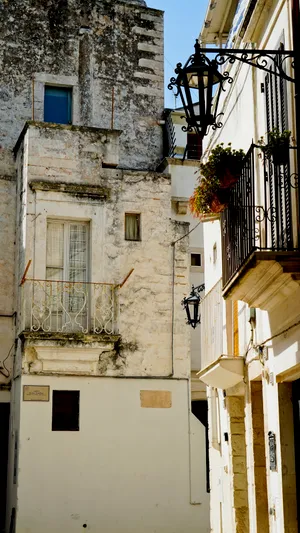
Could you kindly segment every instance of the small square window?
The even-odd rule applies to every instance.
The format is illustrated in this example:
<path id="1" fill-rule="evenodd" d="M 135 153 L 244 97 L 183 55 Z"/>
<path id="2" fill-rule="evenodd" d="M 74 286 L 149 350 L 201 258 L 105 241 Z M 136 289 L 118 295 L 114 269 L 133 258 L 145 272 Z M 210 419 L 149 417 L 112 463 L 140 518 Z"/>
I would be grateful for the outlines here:
<path id="1" fill-rule="evenodd" d="M 60 124 L 72 124 L 72 88 L 68 87 L 51 86 L 45 85 L 44 102 L 44 122 L 50 122 Z"/>
<path id="2" fill-rule="evenodd" d="M 200 267 L 201 265 L 201 254 L 199 253 L 191 253 L 191 266 L 195 266 Z"/>
<path id="3" fill-rule="evenodd" d="M 140 222 L 140 214 L 126 213 L 125 214 L 125 240 L 136 241 L 140 241 L 141 239 Z"/>
<path id="4" fill-rule="evenodd" d="M 79 391 L 61 390 L 53 390 L 52 417 L 52 431 L 79 431 L 79 399 L 80 393 Z"/>

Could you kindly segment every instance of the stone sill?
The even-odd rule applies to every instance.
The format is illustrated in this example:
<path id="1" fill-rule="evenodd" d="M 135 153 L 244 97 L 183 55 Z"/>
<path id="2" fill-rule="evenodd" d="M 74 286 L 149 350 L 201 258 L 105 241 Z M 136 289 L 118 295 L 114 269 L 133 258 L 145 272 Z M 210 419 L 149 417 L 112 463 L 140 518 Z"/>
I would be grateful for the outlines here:
<path id="1" fill-rule="evenodd" d="M 66 193 L 74 196 L 87 197 L 93 199 L 108 199 L 110 192 L 108 188 L 97 186 L 89 185 L 78 183 L 66 183 L 62 182 L 44 181 L 34 180 L 29 183 L 30 188 L 34 191 L 38 190 L 42 191 L 46 191 L 59 192 Z"/>
<path id="2" fill-rule="evenodd" d="M 158 172 L 162 172 L 169 166 L 178 166 L 193 167 L 199 169 L 199 165 L 200 161 L 198 160 L 191 160 L 187 159 L 183 160 L 179 158 L 175 158 L 165 157 L 158 166 L 157 169 Z"/>
<path id="3" fill-rule="evenodd" d="M 121 336 L 118 334 L 98 334 L 86 333 L 88 334 L 80 333 L 66 333 L 54 332 L 34 331 L 24 330 L 19 334 L 19 338 L 24 341 L 49 341 L 69 343 L 69 342 L 81 344 L 88 344 L 97 342 L 104 343 L 116 343 L 120 340 Z"/>

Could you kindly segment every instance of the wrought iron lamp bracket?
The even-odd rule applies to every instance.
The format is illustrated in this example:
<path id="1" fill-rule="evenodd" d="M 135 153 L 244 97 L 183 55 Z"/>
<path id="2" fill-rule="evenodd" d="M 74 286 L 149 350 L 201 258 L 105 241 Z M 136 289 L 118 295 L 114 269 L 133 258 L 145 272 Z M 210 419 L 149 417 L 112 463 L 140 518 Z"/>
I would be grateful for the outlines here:
<path id="1" fill-rule="evenodd" d="M 192 291 L 193 291 L 199 295 L 200 297 L 200 293 L 204 291 L 205 289 L 205 283 L 203 283 L 196 287 L 192 286 Z"/>
<path id="2" fill-rule="evenodd" d="M 191 292 L 189 296 L 184 298 L 181 302 L 186 312 L 187 316 L 187 324 L 192 326 L 195 329 L 198 323 L 200 323 L 199 306 L 201 299 L 200 293 L 205 290 L 205 285 L 204 283 L 196 287 L 192 284 Z"/>
<path id="3" fill-rule="evenodd" d="M 237 61 L 244 63 L 291 82 L 295 83 L 295 78 L 288 75 L 285 70 L 285 66 L 288 59 L 291 59 L 291 66 L 294 70 L 294 61 L 295 55 L 294 51 L 281 49 L 277 50 L 234 49 L 200 48 L 201 54 L 208 54 L 210 53 L 215 55 L 214 60 L 217 65 L 220 66 L 226 65 L 226 63 L 233 64 Z M 223 76 L 227 77 L 229 76 L 228 72 L 223 72 Z"/>

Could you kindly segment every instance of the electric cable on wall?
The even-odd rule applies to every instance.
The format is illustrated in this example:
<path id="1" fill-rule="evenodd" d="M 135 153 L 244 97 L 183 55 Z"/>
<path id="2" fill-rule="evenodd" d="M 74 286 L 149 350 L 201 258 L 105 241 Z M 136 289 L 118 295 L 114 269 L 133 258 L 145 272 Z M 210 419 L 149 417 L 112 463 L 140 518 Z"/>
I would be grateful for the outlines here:
<path id="1" fill-rule="evenodd" d="M 9 351 L 7 356 L 6 357 L 2 362 L 3 368 L 0 368 L 0 372 L 5 378 L 9 378 L 10 377 L 10 373 L 9 369 L 5 366 L 5 362 L 9 357 L 13 348 L 14 348 L 15 344 L 15 342 L 14 341 Z M 5 372 L 3 372 L 3 370 L 4 368 Z"/>

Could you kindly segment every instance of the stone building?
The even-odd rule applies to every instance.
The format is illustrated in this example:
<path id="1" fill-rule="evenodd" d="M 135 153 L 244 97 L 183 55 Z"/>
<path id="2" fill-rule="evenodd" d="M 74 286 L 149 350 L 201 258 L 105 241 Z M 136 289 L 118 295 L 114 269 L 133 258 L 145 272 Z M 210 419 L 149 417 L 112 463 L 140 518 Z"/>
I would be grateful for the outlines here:
<path id="1" fill-rule="evenodd" d="M 200 39 L 204 45 L 215 44 L 230 49 L 244 49 L 246 61 L 227 61 L 219 71 L 232 79 L 221 96 L 218 112 L 222 113 L 223 126 L 209 133 L 204 144 L 204 162 L 217 144 L 230 142 L 235 149 L 243 148 L 246 154 L 238 182 L 230 189 L 227 204 L 222 214 L 214 215 L 204 225 L 204 243 L 206 295 L 201 306 L 202 354 L 200 378 L 208 387 L 211 502 L 211 527 L 213 532 L 294 533 L 299 531 L 300 502 L 299 489 L 299 390 L 300 294 L 299 279 L 300 265 L 299 242 L 299 201 L 295 101 L 294 64 L 283 52 L 297 49 L 299 26 L 298 15 L 299 1 L 218 1 L 209 3 Z M 278 148 L 272 154 L 261 150 L 258 140 L 263 136 L 267 145 L 275 132 L 291 131 L 291 137 L 283 158 L 278 160 Z M 248 60 L 256 58 L 253 50 L 269 50 L 268 58 L 260 58 L 255 68 Z"/>
<path id="2" fill-rule="evenodd" d="M 18 0 L 1 5 L 0 170 L 1 203 L 0 260 L 2 275 L 0 279 L 0 378 L 1 452 L 0 464 L 1 528 L 6 532 L 103 531 L 108 532 L 209 532 L 205 463 L 205 429 L 191 412 L 190 371 L 190 332 L 185 324 L 180 302 L 189 291 L 190 271 L 189 225 L 172 201 L 174 183 L 163 159 L 163 12 L 148 8 L 143 0 L 119 1 L 85 0 Z M 203 387 L 193 389 L 193 401 L 205 399 Z"/>

